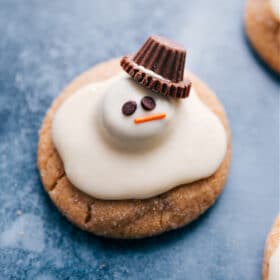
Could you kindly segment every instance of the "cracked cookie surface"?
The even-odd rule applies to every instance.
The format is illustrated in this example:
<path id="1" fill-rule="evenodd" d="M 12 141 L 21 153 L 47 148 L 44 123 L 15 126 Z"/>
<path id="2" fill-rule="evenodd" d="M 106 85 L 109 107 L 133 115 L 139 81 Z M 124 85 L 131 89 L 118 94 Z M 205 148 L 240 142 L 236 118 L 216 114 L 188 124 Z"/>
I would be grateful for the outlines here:
<path id="1" fill-rule="evenodd" d="M 190 73 L 187 74 L 202 101 L 219 117 L 225 128 L 228 140 L 226 156 L 218 169 L 212 176 L 193 183 L 179 186 L 167 192 L 153 198 L 140 200 L 127 200 L 113 201 L 96 199 L 80 191 L 70 183 L 65 174 L 62 162 L 52 142 L 51 132 L 52 120 L 56 111 L 65 99 L 82 87 L 90 83 L 107 79 L 120 72 L 119 59 L 115 59 L 100 64 L 81 75 L 70 84 L 53 103 L 47 113 L 40 131 L 38 149 L 38 167 L 44 188 L 60 211 L 72 222 L 82 229 L 98 235 L 117 238 L 141 238 L 154 235 L 186 225 L 206 211 L 216 200 L 222 191 L 228 174 L 231 154 L 231 143 L 229 126 L 222 106 L 214 94 L 200 80 Z"/>

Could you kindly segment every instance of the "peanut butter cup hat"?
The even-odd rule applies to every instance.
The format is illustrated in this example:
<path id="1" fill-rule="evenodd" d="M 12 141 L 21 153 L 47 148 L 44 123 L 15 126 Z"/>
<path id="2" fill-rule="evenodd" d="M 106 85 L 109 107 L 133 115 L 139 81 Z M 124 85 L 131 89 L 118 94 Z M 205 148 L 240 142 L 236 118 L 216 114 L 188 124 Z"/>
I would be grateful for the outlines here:
<path id="1" fill-rule="evenodd" d="M 148 38 L 144 44 L 135 55 L 127 56 L 123 57 L 120 63 L 122 67 L 135 81 L 157 93 L 167 96 L 178 98 L 186 98 L 189 94 L 191 86 L 191 82 L 185 79 L 184 78 L 184 71 L 186 54 L 186 50 L 181 46 L 163 37 L 153 35 Z"/>

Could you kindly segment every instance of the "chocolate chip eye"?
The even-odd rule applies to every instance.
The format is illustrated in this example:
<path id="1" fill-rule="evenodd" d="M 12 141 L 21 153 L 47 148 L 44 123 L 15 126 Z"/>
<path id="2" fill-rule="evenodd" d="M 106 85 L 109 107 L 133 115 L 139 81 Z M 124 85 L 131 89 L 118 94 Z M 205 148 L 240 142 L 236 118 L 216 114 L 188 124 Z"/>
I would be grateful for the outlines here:
<path id="1" fill-rule="evenodd" d="M 146 96 L 142 98 L 141 103 L 142 106 L 144 110 L 150 111 L 154 109 L 156 107 L 156 103 L 154 98 L 150 96 Z"/>
<path id="2" fill-rule="evenodd" d="M 129 116 L 133 114 L 136 110 L 137 109 L 137 105 L 135 101 L 127 101 L 127 102 L 123 104 L 122 109 L 122 113 L 127 116 Z"/>

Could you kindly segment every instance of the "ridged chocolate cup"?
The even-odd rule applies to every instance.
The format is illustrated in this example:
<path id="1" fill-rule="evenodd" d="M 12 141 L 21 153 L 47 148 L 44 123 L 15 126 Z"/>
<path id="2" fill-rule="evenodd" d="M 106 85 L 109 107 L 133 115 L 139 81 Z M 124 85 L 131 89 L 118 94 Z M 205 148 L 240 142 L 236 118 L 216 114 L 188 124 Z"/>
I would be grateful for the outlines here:
<path id="1" fill-rule="evenodd" d="M 170 96 L 176 98 L 185 98 L 189 96 L 191 86 L 191 82 L 186 80 L 178 83 L 175 83 L 169 80 L 165 79 L 160 79 L 138 68 L 129 56 L 126 56 L 121 59 L 121 65 L 124 70 L 137 82 L 143 86 L 157 93 L 161 94 L 165 96 Z"/>
<path id="2" fill-rule="evenodd" d="M 186 54 L 186 52 L 183 47 L 165 38 L 157 36 L 150 36 L 144 44 L 136 54 L 131 56 L 126 56 L 122 58 L 120 63 L 122 67 L 135 81 L 157 93 L 177 98 L 184 98 L 188 97 L 191 86 L 191 82 L 187 80 L 184 80 L 184 69 Z"/>
<path id="3" fill-rule="evenodd" d="M 165 38 L 153 35 L 149 37 L 142 47 L 138 51 L 133 58 L 133 61 L 138 65 L 142 66 L 147 69 L 152 71 L 161 76 L 173 82 L 178 82 L 183 80 L 185 60 L 186 56 L 186 52 L 184 48 L 177 44 Z"/>

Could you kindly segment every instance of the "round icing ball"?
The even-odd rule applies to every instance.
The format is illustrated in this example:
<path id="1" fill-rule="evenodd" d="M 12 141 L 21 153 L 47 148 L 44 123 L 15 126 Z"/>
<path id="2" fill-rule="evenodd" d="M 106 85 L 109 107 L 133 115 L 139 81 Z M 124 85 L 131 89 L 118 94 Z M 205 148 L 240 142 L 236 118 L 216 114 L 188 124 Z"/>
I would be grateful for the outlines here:
<path id="1" fill-rule="evenodd" d="M 105 90 L 103 99 L 101 104 L 102 124 L 109 136 L 124 141 L 138 141 L 149 140 L 160 136 L 169 130 L 170 124 L 174 117 L 176 110 L 176 106 L 180 106 L 178 101 L 155 93 L 141 86 L 134 81 L 129 76 L 125 75 L 125 78 L 121 79 L 117 78 L 113 79 Z M 136 109 L 129 111 L 129 115 L 125 113 L 124 108 L 132 104 L 136 104 Z M 147 103 L 149 97 L 149 102 L 153 102 L 156 103 L 147 110 Z"/>

